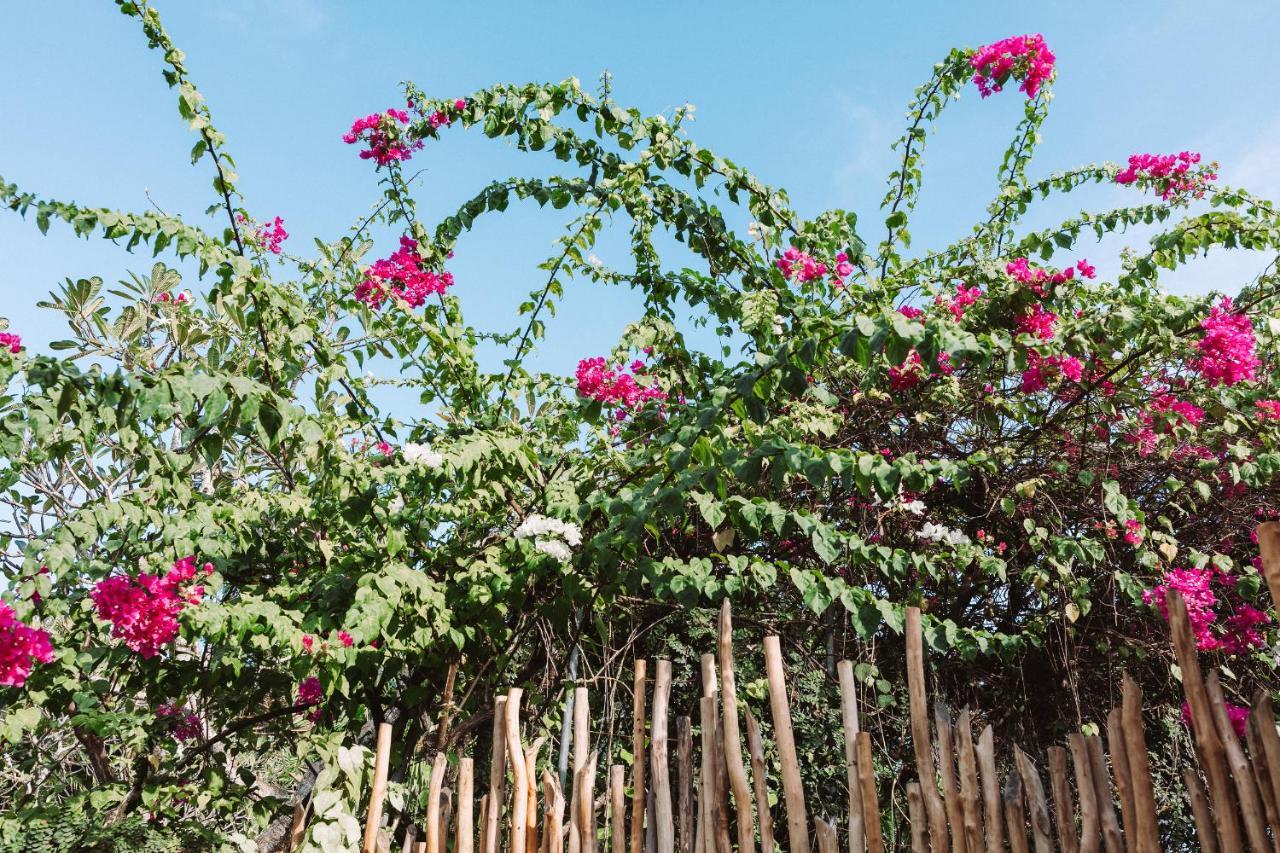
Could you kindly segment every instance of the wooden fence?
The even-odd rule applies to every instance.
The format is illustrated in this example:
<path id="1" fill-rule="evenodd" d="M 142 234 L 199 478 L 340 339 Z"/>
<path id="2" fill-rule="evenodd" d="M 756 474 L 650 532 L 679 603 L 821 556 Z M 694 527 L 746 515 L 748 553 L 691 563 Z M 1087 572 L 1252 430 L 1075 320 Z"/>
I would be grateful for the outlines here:
<path id="1" fill-rule="evenodd" d="M 521 734 L 521 689 L 496 698 L 487 787 L 476 802 L 475 761 L 461 757 L 450 788 L 445 753 L 435 755 L 425 812 L 403 842 L 404 853 L 445 853 L 452 838 L 452 853 L 750 853 L 811 852 L 878 853 L 886 848 L 870 735 L 859 726 L 852 662 L 838 662 L 848 794 L 847 813 L 827 820 L 807 813 L 778 637 L 765 637 L 763 646 L 773 738 L 780 770 L 782 827 L 775 823 L 759 722 L 738 700 L 729 602 L 719 612 L 718 653 L 703 655 L 697 744 L 688 715 L 670 720 L 671 662 L 657 659 L 649 704 L 648 661 L 635 660 L 630 766 L 601 767 L 590 742 L 589 691 L 575 688 L 569 791 L 549 769 L 536 774 L 542 739 L 526 745 Z M 1139 686 L 1125 675 L 1120 704 L 1107 715 L 1105 736 L 1077 734 L 1047 751 L 1048 785 L 1034 758 L 1015 744 L 1004 762 L 998 761 L 990 725 L 975 737 L 970 712 L 928 702 L 920 610 L 908 608 L 905 627 L 911 736 L 918 778 L 906 786 L 911 850 L 939 853 L 1050 853 L 1155 853 L 1162 848 Z M 1202 675 L 1184 601 L 1176 590 L 1168 594 L 1171 636 L 1193 725 L 1196 763 L 1182 772 L 1200 849 L 1213 853 L 1280 851 L 1280 738 L 1270 697 L 1260 690 L 1252 704 L 1243 744 L 1227 714 L 1218 674 Z M 381 822 L 391 744 L 391 726 L 378 729 L 375 770 L 363 847 L 365 853 L 390 849 Z M 1280 601 L 1280 524 L 1259 528 L 1266 574 L 1273 595 Z M 306 809 L 297 807 L 290 850 L 305 830 Z"/>

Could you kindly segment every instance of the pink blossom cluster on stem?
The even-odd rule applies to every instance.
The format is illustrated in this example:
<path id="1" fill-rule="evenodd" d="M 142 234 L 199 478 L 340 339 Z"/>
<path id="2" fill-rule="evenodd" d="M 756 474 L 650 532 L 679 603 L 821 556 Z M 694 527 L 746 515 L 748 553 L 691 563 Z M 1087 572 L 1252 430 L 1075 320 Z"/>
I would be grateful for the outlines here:
<path id="1" fill-rule="evenodd" d="M 375 113 L 354 120 L 350 131 L 341 137 L 346 144 L 364 143 L 366 147 L 360 153 L 361 159 L 374 159 L 379 166 L 410 160 L 413 152 L 422 148 L 422 140 L 410 141 L 403 138 L 401 126 L 410 123 L 407 111 L 390 108 L 383 113 Z"/>
<path id="2" fill-rule="evenodd" d="M 774 263 L 786 279 L 802 283 L 820 279 L 826 275 L 829 269 L 827 265 L 817 260 L 810 255 L 794 247 L 789 247 Z M 839 289 L 846 286 L 846 279 L 853 274 L 854 268 L 846 252 L 840 252 L 835 256 L 834 269 L 832 273 L 832 284 Z"/>
<path id="3" fill-rule="evenodd" d="M 1217 180 L 1216 167 L 1212 165 L 1201 168 L 1193 168 L 1200 163 L 1201 155 L 1195 152 L 1183 151 L 1176 154 L 1157 155 L 1153 154 L 1134 154 L 1129 157 L 1127 168 L 1117 173 L 1114 180 L 1118 184 L 1127 185 L 1142 181 L 1151 182 L 1160 193 L 1163 200 L 1203 197 L 1209 183 Z"/>
<path id="4" fill-rule="evenodd" d="M 617 407 L 617 418 L 621 420 L 631 413 L 639 410 L 651 401 L 659 403 L 666 400 L 668 394 L 655 383 L 638 381 L 637 376 L 643 377 L 647 366 L 637 358 L 628 368 L 622 366 L 610 367 L 603 357 L 592 357 L 580 360 L 576 370 L 577 392 L 582 397 Z"/>
<path id="5" fill-rule="evenodd" d="M 262 223 L 254 227 L 248 238 L 251 243 L 272 254 L 281 254 L 281 245 L 289 236 L 283 225 L 282 217 L 276 216 L 272 221 Z M 252 224 L 250 220 L 242 214 L 237 214 L 237 221 L 248 228 Z"/>
<path id="6" fill-rule="evenodd" d="M 20 621 L 8 605 L 0 600 L 0 687 L 23 687 L 36 663 L 49 663 L 53 658 L 53 649 L 48 633 L 41 629 L 32 627 Z"/>
<path id="7" fill-rule="evenodd" d="M 0 332 L 0 349 L 7 349 L 10 353 L 15 354 L 19 353 L 22 348 L 21 339 L 20 335 L 6 332 Z"/>
<path id="8" fill-rule="evenodd" d="M 1143 593 L 1144 603 L 1156 606 L 1165 620 L 1169 619 L 1167 597 L 1169 590 L 1177 590 L 1183 596 L 1189 623 L 1199 649 L 1205 651 L 1220 651 L 1230 655 L 1245 654 L 1264 645 L 1265 637 L 1260 629 L 1272 621 L 1267 614 L 1247 603 L 1240 603 L 1234 606 L 1226 600 L 1220 600 L 1212 587 L 1214 583 L 1227 590 L 1235 588 L 1235 578 L 1217 568 L 1210 566 L 1203 568 L 1175 568 L 1166 572 L 1163 583 Z M 1225 618 L 1220 618 L 1220 608 L 1225 608 Z"/>
<path id="9" fill-rule="evenodd" d="M 355 298 L 375 310 L 380 309 L 389 298 L 401 300 L 411 308 L 421 307 L 429 296 L 442 294 L 455 283 L 451 272 L 437 272 L 426 267 L 421 257 L 418 242 L 407 236 L 401 236 L 399 249 L 387 258 L 376 261 L 367 271 L 355 291 Z"/>
<path id="10" fill-rule="evenodd" d="M 198 571 L 206 575 L 213 573 L 213 565 L 207 562 L 198 570 L 194 556 L 179 559 L 163 576 L 142 572 L 135 579 L 125 575 L 113 575 L 97 583 L 91 594 L 99 618 L 112 624 L 112 636 L 124 641 L 125 645 L 145 658 L 151 658 L 176 637 L 179 627 L 177 618 L 185 606 L 199 604 L 204 594 L 204 586 L 193 583 Z"/>
<path id="11" fill-rule="evenodd" d="M 175 740 L 181 742 L 200 739 L 203 734 L 203 723 L 197 715 L 186 711 L 178 705 L 162 704 L 156 708 L 156 718 L 168 721 Z"/>
<path id="12" fill-rule="evenodd" d="M 984 98 L 1001 91 L 1010 78 L 1020 81 L 1019 89 L 1030 98 L 1035 98 L 1045 83 L 1053 77 L 1055 62 L 1055 57 L 1040 33 L 1009 37 L 981 47 L 970 56 L 969 63 L 975 72 L 972 79 Z"/>
<path id="13" fill-rule="evenodd" d="M 1253 380 L 1261 363 L 1255 354 L 1256 341 L 1251 322 L 1245 314 L 1235 312 L 1231 298 L 1224 297 L 1200 323 L 1205 334 L 1196 345 L 1198 355 L 1190 366 L 1213 386 L 1222 385 L 1231 386 L 1244 381 Z"/>

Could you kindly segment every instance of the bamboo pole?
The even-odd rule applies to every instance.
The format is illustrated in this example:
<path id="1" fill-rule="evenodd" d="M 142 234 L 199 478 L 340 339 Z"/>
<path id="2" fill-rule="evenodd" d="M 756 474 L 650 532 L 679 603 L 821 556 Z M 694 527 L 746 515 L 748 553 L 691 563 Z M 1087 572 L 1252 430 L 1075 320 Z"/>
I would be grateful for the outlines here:
<path id="1" fill-rule="evenodd" d="M 1103 843 L 1107 853 L 1124 853 L 1124 845 L 1110 790 L 1110 780 L 1100 739 L 1096 734 L 1085 738 L 1094 788 Z"/>
<path id="2" fill-rule="evenodd" d="M 505 721 L 507 697 L 498 695 L 495 699 L 489 779 L 489 791 L 487 797 L 487 810 L 482 823 L 482 853 L 498 853 L 500 846 L 500 825 L 505 782 L 506 746 Z"/>
<path id="3" fill-rule="evenodd" d="M 1075 830 L 1074 812 L 1067 769 L 1067 752 L 1062 746 L 1052 746 L 1048 750 L 1053 808 L 1060 846 L 1064 853 L 1079 853 L 1079 840 Z"/>
<path id="4" fill-rule="evenodd" d="M 392 728 L 391 724 L 383 722 L 378 724 L 372 788 L 362 847 L 363 853 L 375 853 L 385 797 L 390 756 Z"/>
<path id="5" fill-rule="evenodd" d="M 1274 840 L 1273 848 L 1276 853 L 1280 853 L 1280 835 L 1275 834 L 1280 826 L 1280 816 L 1277 812 L 1276 803 L 1274 799 L 1265 752 L 1256 727 L 1253 723 L 1252 712 L 1246 724 L 1246 743 L 1249 755 L 1249 764 L 1253 772 L 1253 778 L 1261 797 L 1267 824 L 1271 829 Z"/>
<path id="6" fill-rule="evenodd" d="M 994 741 L 992 728 L 989 724 L 984 729 L 979 738 L 976 752 L 980 769 L 984 808 L 984 819 L 986 846 L 987 853 L 1000 853 L 1003 849 L 1003 832 L 1004 820 L 1001 802 L 1000 785 L 997 775 L 994 753 Z"/>
<path id="7" fill-rule="evenodd" d="M 1079 799 L 1081 818 L 1080 843 L 1079 847 L 1080 853 L 1097 853 L 1101 846 L 1100 823 L 1091 762 L 1086 741 L 1083 734 L 1073 731 L 1068 739 L 1076 783 L 1077 795 Z"/>
<path id="8" fill-rule="evenodd" d="M 1245 756 L 1233 727 L 1226 713 L 1225 696 L 1220 684 L 1217 672 L 1213 671 L 1208 676 L 1205 684 L 1219 738 L 1223 744 L 1235 786 L 1247 835 L 1251 846 L 1256 853 L 1264 853 L 1271 848 L 1266 832 L 1263 808 L 1251 768 Z"/>
<path id="9" fill-rule="evenodd" d="M 626 845 L 625 804 L 625 767 L 620 764 L 615 764 L 610 767 L 609 777 L 610 799 L 610 832 L 611 842 L 610 853 L 625 853 Z"/>
<path id="10" fill-rule="evenodd" d="M 577 686 L 574 693 L 572 780 L 571 794 L 569 799 L 570 817 L 570 829 L 568 847 L 569 853 L 590 853 L 581 848 L 582 830 L 580 823 L 582 812 L 580 805 L 581 792 L 579 785 L 580 772 L 588 761 L 590 726 L 589 692 L 585 686 Z"/>
<path id="11" fill-rule="evenodd" d="M 923 639 L 920 608 L 907 607 L 905 629 L 907 653 L 906 657 L 912 739 L 919 780 L 928 821 L 930 847 L 937 853 L 942 853 L 947 845 L 947 835 L 945 811 L 937 790 L 937 781 L 928 718 L 923 649 Z"/>
<path id="12" fill-rule="evenodd" d="M 1030 811 L 1030 820 L 1033 839 L 1037 853 L 1054 853 L 1052 826 L 1049 815 L 1042 781 L 1038 769 L 1030 757 L 1019 747 L 1014 745 L 1015 762 L 1025 793 L 1026 801 Z"/>
<path id="13" fill-rule="evenodd" d="M 979 803 L 980 791 L 978 780 L 970 710 L 966 707 L 961 712 L 957 723 L 960 788 L 965 841 L 969 853 L 982 853 L 983 849 L 982 827 Z"/>
<path id="14" fill-rule="evenodd" d="M 677 801 L 676 805 L 677 817 L 677 850 L 681 853 L 695 853 L 692 782 L 694 777 L 692 761 L 693 747 L 691 718 L 686 715 L 678 716 L 676 723 L 677 737 Z"/>
<path id="15" fill-rule="evenodd" d="M 508 692 L 505 710 L 505 726 L 506 750 L 511 764 L 513 779 L 513 787 L 511 807 L 510 853 L 524 853 L 527 839 L 528 780 L 524 759 L 524 749 L 521 741 L 520 718 L 521 688 L 513 687 Z M 577 713 L 579 709 L 575 700 L 575 723 L 578 718 Z"/>
<path id="16" fill-rule="evenodd" d="M 835 828 L 831 824 L 824 820 L 816 818 L 815 823 L 816 835 L 819 853 L 837 853 L 838 847 Z"/>
<path id="17" fill-rule="evenodd" d="M 671 662 L 667 660 L 658 660 L 654 693 L 651 739 L 651 750 L 654 803 L 655 840 L 657 853 L 674 853 L 674 838 L 673 815 L 669 771 L 668 742 L 668 706 L 671 683 Z"/>
<path id="18" fill-rule="evenodd" d="M 857 739 L 857 761 L 862 813 L 865 819 L 863 825 L 868 853 L 883 853 L 884 848 L 880 818 L 880 814 L 870 736 L 868 732 L 859 732 Z"/>
<path id="19" fill-rule="evenodd" d="M 457 782 L 457 792 L 458 796 L 454 848 L 454 853 L 472 853 L 474 841 L 473 810 L 474 806 L 474 759 L 469 756 L 460 758 Z"/>
<path id="20" fill-rule="evenodd" d="M 1142 692 L 1137 683 L 1126 672 L 1122 682 L 1122 708 L 1123 728 L 1134 806 L 1134 820 L 1135 838 L 1130 840 L 1130 853 L 1160 853 L 1160 843 L 1149 754 L 1146 747 L 1142 716 Z"/>
<path id="21" fill-rule="evenodd" d="M 1166 601 L 1175 654 L 1181 671 L 1183 688 L 1191 713 L 1193 733 L 1202 766 L 1208 780 L 1211 808 L 1221 848 L 1225 851 L 1236 851 L 1244 849 L 1236 814 L 1236 806 L 1227 772 L 1224 747 L 1217 733 L 1197 657 L 1196 643 L 1191 630 L 1184 600 L 1179 590 L 1168 590 Z"/>
<path id="22" fill-rule="evenodd" d="M 1280 813 L 1280 736 L 1276 730 L 1274 713 L 1269 695 L 1266 690 L 1260 688 L 1255 695 L 1250 712 L 1249 723 L 1255 733 L 1261 749 L 1255 755 L 1261 754 L 1264 758 L 1264 765 L 1266 769 L 1265 779 L 1260 785 L 1270 785 L 1278 816 Z M 1274 837 L 1280 840 L 1280 825 L 1274 828 Z"/>
<path id="23" fill-rule="evenodd" d="M 1029 853 L 1026 834 L 1026 823 L 1023 802 L 1023 794 L 1019 775 L 1015 769 L 1009 773 L 1006 779 L 1002 795 L 1007 833 L 1012 853 Z"/>
<path id="24" fill-rule="evenodd" d="M 598 753 L 593 751 L 578 774 L 578 808 L 579 812 L 578 825 L 580 836 L 580 850 L 584 853 L 597 853 L 597 830 L 595 819 L 594 781 L 597 765 Z"/>
<path id="25" fill-rule="evenodd" d="M 919 783 L 913 781 L 906 784 L 906 793 L 908 804 L 908 818 L 912 853 L 928 853 L 923 802 Z"/>
<path id="26" fill-rule="evenodd" d="M 738 706 L 732 638 L 732 619 L 730 603 L 727 597 L 721 607 L 718 628 L 718 650 L 723 692 L 721 729 L 726 771 L 733 798 L 739 853 L 754 853 L 754 824 L 752 812 L 752 800 L 743 759 L 743 747 L 738 717 Z"/>
<path id="27" fill-rule="evenodd" d="M 441 792 L 447 765 L 447 755 L 443 752 L 437 752 L 433 761 L 429 788 L 427 808 L 427 818 L 425 830 L 427 853 L 441 853 L 442 849 L 441 840 L 441 821 L 440 806 Z"/>
<path id="28" fill-rule="evenodd" d="M 791 853 L 809 853 L 810 849 L 804 796 L 792 726 L 780 645 L 778 636 L 766 636 L 764 641 L 766 668 L 775 740 L 779 753 L 787 816 L 789 847 Z"/>
<path id="29" fill-rule="evenodd" d="M 857 760 L 857 736 L 860 730 L 853 665 L 851 661 L 842 660 L 836 665 L 840 689 L 846 771 L 848 790 L 848 853 L 863 853 L 865 843 Z"/>
<path id="30" fill-rule="evenodd" d="M 714 697 L 704 696 L 700 701 L 700 728 L 702 747 L 701 801 L 706 805 L 700 811 L 702 826 L 699 834 L 702 840 L 702 850 L 708 853 L 728 853 L 730 843 L 723 812 L 725 806 L 719 768 L 721 758 L 718 748 L 720 741 L 716 717 L 717 705 Z"/>
<path id="31" fill-rule="evenodd" d="M 307 807 L 306 802 L 299 802 L 294 808 L 286 845 L 286 853 L 292 853 L 297 850 L 305 835 Z"/>
<path id="32" fill-rule="evenodd" d="M 955 752 L 952 720 L 950 707 L 944 703 L 934 702 L 934 718 L 938 747 L 937 763 L 943 792 L 944 808 L 950 834 L 952 853 L 966 853 L 966 840 L 963 828 L 963 809 L 960 799 L 955 776 Z"/>
<path id="33" fill-rule="evenodd" d="M 544 800 L 546 804 L 547 811 L 544 823 L 543 842 L 543 853 L 561 853 L 564 849 L 564 813 L 566 805 L 562 787 L 557 776 L 548 770 L 544 770 L 543 777 Z"/>
<path id="34" fill-rule="evenodd" d="M 1262 564 L 1263 574 L 1268 586 L 1275 608 L 1280 609 L 1280 522 L 1270 521 L 1258 525 L 1256 531 Z"/>
<path id="35" fill-rule="evenodd" d="M 646 693 L 647 660 L 638 657 L 634 664 L 633 709 L 632 722 L 632 799 L 630 821 L 630 853 L 643 853 L 646 797 L 646 776 L 647 764 L 645 747 Z"/>
<path id="36" fill-rule="evenodd" d="M 1117 796 L 1120 803 L 1121 824 L 1125 841 L 1130 851 L 1135 851 L 1138 845 L 1136 824 L 1135 803 L 1126 743 L 1123 731 L 1123 712 L 1121 707 L 1112 707 L 1107 718 L 1107 743 Z"/>
<path id="37" fill-rule="evenodd" d="M 744 708 L 744 716 L 746 724 L 748 745 L 752 769 L 753 789 L 761 839 L 761 853 L 773 853 L 775 846 L 772 815 L 767 786 L 767 774 L 764 759 L 762 741 L 758 722 L 750 710 Z"/>
<path id="38" fill-rule="evenodd" d="M 701 671 L 704 700 L 710 699 L 711 716 L 709 722 L 703 724 L 703 750 L 709 760 L 708 787 L 708 816 L 710 820 L 708 843 L 712 846 L 708 853 L 729 853 L 730 845 L 729 832 L 728 785 L 726 759 L 722 749 L 723 739 L 718 720 L 719 682 L 716 672 L 716 657 L 712 654 L 702 654 L 701 659 Z"/>
<path id="39" fill-rule="evenodd" d="M 1186 768 L 1183 772 L 1183 779 L 1186 786 L 1196 828 L 1197 839 L 1200 843 L 1201 853 L 1217 853 L 1216 832 L 1206 793 L 1195 768 Z"/>
<path id="40" fill-rule="evenodd" d="M 526 811 L 526 853 L 538 853 L 541 849 L 541 840 L 539 836 L 539 812 L 537 762 L 542 748 L 546 740 L 546 736 L 540 736 L 524 752 L 525 771 L 528 794 L 528 803 Z"/>

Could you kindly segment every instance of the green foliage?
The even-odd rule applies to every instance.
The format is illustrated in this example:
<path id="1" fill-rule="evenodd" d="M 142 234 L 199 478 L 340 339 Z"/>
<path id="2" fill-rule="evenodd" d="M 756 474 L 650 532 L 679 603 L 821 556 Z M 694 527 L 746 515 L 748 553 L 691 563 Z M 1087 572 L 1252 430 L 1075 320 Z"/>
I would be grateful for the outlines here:
<path id="1" fill-rule="evenodd" d="M 838 806 L 830 662 L 854 658 L 887 776 L 899 766 L 902 608 L 921 604 L 940 694 L 984 710 L 1001 735 L 1033 746 L 1103 717 L 1116 671 L 1128 668 L 1154 704 L 1176 698 L 1161 622 L 1141 598 L 1173 566 L 1220 566 L 1235 576 L 1230 603 L 1261 602 L 1248 535 L 1259 512 L 1276 505 L 1280 431 L 1253 404 L 1276 398 L 1277 277 L 1269 272 L 1238 291 L 1235 306 L 1252 320 L 1264 366 L 1256 381 L 1215 387 L 1190 368 L 1213 297 L 1177 298 L 1159 288 L 1159 276 L 1208 250 L 1280 248 L 1275 207 L 1238 189 L 1213 187 L 1193 212 L 1186 198 L 1144 202 L 1026 233 L 1021 221 L 1039 200 L 1115 179 L 1116 166 L 1093 164 L 1032 181 L 1027 171 L 1049 107 L 1049 86 L 1030 101 L 1001 161 L 988 217 L 949 247 L 907 255 L 927 136 L 970 77 L 969 51 L 954 50 L 916 94 L 884 204 L 886 233 L 873 252 L 848 210 L 801 218 L 783 192 L 690 139 L 687 108 L 649 118 L 577 83 L 491 86 L 457 102 L 405 86 L 415 114 L 403 133 L 408 144 L 474 131 L 583 174 L 493 181 L 436 223 L 424 221 L 401 162 L 376 170 L 381 200 L 342 237 L 314 243 L 314 255 L 272 254 L 257 237 L 223 139 L 152 7 L 120 1 L 162 59 L 183 120 L 199 135 L 191 160 L 212 169 L 220 234 L 165 215 L 123 213 L 46 199 L 0 180 L 0 203 L 46 230 L 56 222 L 151 253 L 150 270 L 111 287 L 96 277 L 66 282 L 42 304 L 66 318 L 70 335 L 48 355 L 0 350 L 0 489 L 14 519 L 2 536 L 6 604 L 52 636 L 57 654 L 20 688 L 0 688 L 1 782 L 18 810 L 90 796 L 103 831 L 151 845 L 139 814 L 206 828 L 210 843 L 241 844 L 310 790 L 312 846 L 352 841 L 373 722 L 395 723 L 397 768 L 417 767 L 435 746 L 480 755 L 492 695 L 522 684 L 532 732 L 555 735 L 570 649 L 607 683 L 632 655 L 680 651 L 687 699 L 706 624 L 689 616 L 730 596 L 743 625 L 784 634 L 802 698 L 795 705 L 811 784 Z M 451 291 L 416 308 L 393 300 L 376 311 L 354 297 L 386 231 L 414 238 L 422 264 L 440 271 L 458 243 L 516 200 L 573 214 L 510 330 L 472 327 Z M 640 380 L 665 390 L 668 402 L 625 412 L 527 364 L 551 314 L 576 284 L 637 289 L 644 305 L 607 360 L 617 366 L 653 349 Z M 93 586 L 111 575 L 159 574 L 188 554 L 212 565 L 201 602 L 183 607 L 178 636 L 151 659 L 130 650 L 95 612 Z M 1005 270 L 1015 257 L 1070 266 L 1083 241 L 1177 218 L 1143 253 L 1127 253 L 1115 282 L 1074 279 L 1044 297 L 1058 318 L 1051 342 L 1018 331 L 1018 320 L 1039 300 Z M 535 515 L 580 526 L 583 540 L 564 561 L 516 530 Z M 1150 419 L 1155 385 L 1168 386 L 1206 413 L 1202 424 Z M 1037 358 L 1079 359 L 1083 375 L 1025 391 L 1022 378 Z M 634 268 L 612 269 L 591 256 L 606 227 L 626 229 Z M 1273 671 L 1263 652 L 1233 660 L 1229 690 L 1246 694 Z M 850 272 L 789 279 L 776 262 L 789 248 Z M 418 814 L 420 779 L 397 776 L 395 819 Z M 613 734 L 622 707 L 611 696 L 599 732 L 612 756 L 628 758 Z M 726 341 L 716 355 L 696 351 L 682 333 L 704 324 Z M 162 703 L 196 716 L 200 734 L 180 741 Z M 960 282 L 984 293 L 958 315 L 947 309 Z M 316 677 L 324 698 L 313 710 L 298 701 L 299 685 Z M 673 269 L 663 258 L 674 241 L 697 260 Z M 409 390 L 413 405 L 379 406 L 386 388 Z M 81 811 L 29 819 L 36 835 Z M 758 703 L 758 675 L 744 659 L 742 684 Z M 430 445 L 440 464 L 411 459 L 408 445 Z M 446 727 L 440 705 L 452 671 L 457 681 Z M 483 367 L 480 347 L 500 348 L 500 367 Z M 1150 449 L 1132 439 L 1149 423 L 1157 439 Z M 174 261 L 197 268 L 185 282 Z"/>

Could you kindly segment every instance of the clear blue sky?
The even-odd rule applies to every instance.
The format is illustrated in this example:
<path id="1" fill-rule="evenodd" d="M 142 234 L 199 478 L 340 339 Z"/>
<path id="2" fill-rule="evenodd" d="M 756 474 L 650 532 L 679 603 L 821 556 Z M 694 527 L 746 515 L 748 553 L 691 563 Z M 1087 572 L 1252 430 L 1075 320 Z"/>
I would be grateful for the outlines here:
<path id="1" fill-rule="evenodd" d="M 341 3 L 336 0 L 160 2 L 156 4 L 236 157 L 249 207 L 258 217 L 284 216 L 293 252 L 306 254 L 311 237 L 338 238 L 378 197 L 370 165 L 338 139 L 355 116 L 401 103 L 397 82 L 411 78 L 432 94 L 454 97 L 495 82 L 579 78 L 590 87 L 603 68 L 613 72 L 616 99 L 652 114 L 692 101 L 698 108 L 692 136 L 788 191 L 803 217 L 837 205 L 859 211 L 870 243 L 879 237 L 877 207 L 910 93 L 952 45 L 976 45 L 1012 34 L 1042 32 L 1058 56 L 1057 98 L 1032 175 L 1096 160 L 1122 161 L 1131 152 L 1194 149 L 1222 162 L 1222 179 L 1280 198 L 1280 66 L 1273 59 L 1280 19 L 1274 0 L 1217 4 L 1186 2 L 897 3 L 655 2 L 638 3 L 502 2 Z M 176 116 L 175 100 L 135 24 L 106 0 L 50 0 L 0 6 L 0 176 L 44 195 L 137 211 L 154 203 L 202 224 L 211 196 L 208 164 L 188 165 L 193 136 Z M 917 249 L 943 244 L 965 233 L 991 197 L 996 165 L 1019 113 L 1021 95 L 1012 90 L 983 102 L 972 90 L 945 116 L 926 153 L 926 187 L 914 225 Z M 65 334 L 60 323 L 34 304 L 64 276 L 118 278 L 127 270 L 149 271 L 150 255 L 131 256 L 103 241 L 77 241 L 61 228 L 42 238 L 31 223 L 0 215 L 0 311 L 35 349 Z M 533 266 L 547 255 L 567 213 L 527 209 L 493 220 L 462 242 L 453 267 L 468 316 L 482 328 L 511 328 L 514 307 L 543 277 Z M 421 193 L 430 222 L 497 175 L 546 173 L 550 157 L 517 153 L 476 133 L 455 131 L 414 158 L 411 166 L 428 168 Z M 538 360 L 545 367 L 568 373 L 579 356 L 607 351 L 634 312 L 635 297 L 582 284 L 571 290 Z M 1170 281 L 1175 290 L 1233 289 L 1262 263 L 1239 256 L 1208 260 Z M 1039 223 L 1118 201 L 1118 187 L 1081 193 L 1038 214 Z M 1085 252 L 1104 274 L 1115 271 L 1119 246 L 1144 242 L 1134 234 Z M 608 243 L 598 253 L 610 262 L 624 260 Z"/>

